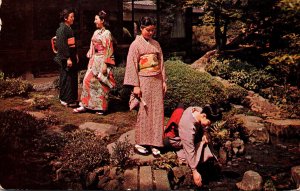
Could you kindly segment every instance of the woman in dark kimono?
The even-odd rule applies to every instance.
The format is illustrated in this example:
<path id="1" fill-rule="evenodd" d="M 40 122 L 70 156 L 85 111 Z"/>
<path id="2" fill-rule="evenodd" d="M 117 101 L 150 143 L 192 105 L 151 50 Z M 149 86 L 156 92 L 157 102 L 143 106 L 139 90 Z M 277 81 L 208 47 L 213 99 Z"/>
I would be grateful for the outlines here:
<path id="1" fill-rule="evenodd" d="M 59 87 L 60 91 L 59 93 L 59 97 L 61 104 L 65 106 L 76 103 L 78 99 L 78 72 L 77 70 L 78 58 L 75 41 L 74 33 L 71 27 L 74 21 L 74 11 L 70 9 L 64 9 L 60 14 L 61 23 L 59 27 L 56 32 L 56 44 L 57 52 L 56 56 L 54 60 L 60 65 L 60 78 Z"/>

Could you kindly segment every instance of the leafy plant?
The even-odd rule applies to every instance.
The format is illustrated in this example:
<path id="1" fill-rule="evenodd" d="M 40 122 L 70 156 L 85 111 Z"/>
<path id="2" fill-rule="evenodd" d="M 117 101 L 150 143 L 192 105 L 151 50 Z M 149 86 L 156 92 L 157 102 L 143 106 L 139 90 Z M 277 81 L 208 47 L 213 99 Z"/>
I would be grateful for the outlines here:
<path id="1" fill-rule="evenodd" d="M 32 90 L 33 86 L 29 82 L 22 80 L 19 78 L 12 78 L 4 79 L 0 78 L 0 96 L 1 98 L 5 97 L 20 96 L 27 96 L 30 91 Z"/>
<path id="2" fill-rule="evenodd" d="M 14 152 L 19 151 L 21 152 L 29 148 L 33 148 L 34 139 L 38 137 L 41 130 L 45 128 L 44 124 L 39 122 L 36 118 L 29 114 L 21 111 L 15 110 L 0 111 L 0 144 L 1 152 Z"/>
<path id="3" fill-rule="evenodd" d="M 65 147 L 61 151 L 59 160 L 62 164 L 60 171 L 59 169 L 60 175 L 58 181 L 65 183 L 68 188 L 72 188 L 73 183 L 77 183 L 85 185 L 85 178 L 88 173 L 92 171 L 98 167 L 103 166 L 109 163 L 110 155 L 103 140 L 96 136 L 92 131 L 88 130 L 77 130 L 67 134 L 67 141 Z"/>
<path id="4" fill-rule="evenodd" d="M 213 58 L 210 63 L 206 68 L 207 71 L 213 75 L 216 75 L 228 80 L 233 83 L 235 83 L 249 90 L 251 90 L 258 91 L 259 89 L 273 85 L 276 80 L 274 76 L 273 76 L 264 69 L 259 69 L 245 61 L 243 61 L 239 59 L 234 59 L 228 58 L 230 59 L 222 58 Z"/>
<path id="5" fill-rule="evenodd" d="M 129 142 L 128 137 L 125 137 L 124 141 L 117 141 L 113 147 L 113 152 L 111 156 L 111 159 L 112 163 L 116 165 L 121 167 L 125 167 L 130 159 L 130 155 L 131 157 L 133 154 L 133 145 Z"/>

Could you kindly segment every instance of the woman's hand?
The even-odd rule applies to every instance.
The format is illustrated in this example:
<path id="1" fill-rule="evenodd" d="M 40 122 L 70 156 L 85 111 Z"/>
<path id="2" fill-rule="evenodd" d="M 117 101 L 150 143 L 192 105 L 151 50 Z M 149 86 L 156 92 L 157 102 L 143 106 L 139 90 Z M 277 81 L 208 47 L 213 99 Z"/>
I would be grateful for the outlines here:
<path id="1" fill-rule="evenodd" d="M 68 68 L 72 67 L 72 62 L 70 58 L 68 58 L 67 61 L 67 67 L 70 67 Z"/>
<path id="2" fill-rule="evenodd" d="M 140 98 L 141 96 L 142 98 L 142 93 L 140 87 L 134 87 L 133 91 L 134 95 L 135 95 Z"/>
<path id="3" fill-rule="evenodd" d="M 195 185 L 197 185 L 199 187 L 203 186 L 202 185 L 202 179 L 201 174 L 196 170 L 191 171 L 193 172 L 193 178 Z"/>
<path id="4" fill-rule="evenodd" d="M 105 62 L 102 68 L 102 74 L 105 75 L 107 74 L 107 64 Z"/>
<path id="5" fill-rule="evenodd" d="M 79 58 L 78 54 L 76 54 L 77 64 L 79 63 Z"/>
<path id="6" fill-rule="evenodd" d="M 209 142 L 207 137 L 205 136 L 207 135 L 203 135 L 202 138 L 202 142 L 204 143 L 208 143 Z"/>
<path id="7" fill-rule="evenodd" d="M 166 82 L 163 82 L 163 90 L 165 96 L 167 90 L 167 86 Z"/>
<path id="8" fill-rule="evenodd" d="M 92 56 L 92 52 L 93 51 L 89 50 L 86 55 L 87 58 L 91 58 Z"/>

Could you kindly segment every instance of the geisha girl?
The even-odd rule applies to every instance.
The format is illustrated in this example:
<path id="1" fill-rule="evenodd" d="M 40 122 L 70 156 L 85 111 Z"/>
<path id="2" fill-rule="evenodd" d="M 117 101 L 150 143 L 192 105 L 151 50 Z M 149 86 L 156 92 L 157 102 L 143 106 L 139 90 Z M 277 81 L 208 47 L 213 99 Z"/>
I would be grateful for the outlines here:
<path id="1" fill-rule="evenodd" d="M 124 85 L 129 85 L 133 87 L 133 93 L 137 98 L 141 98 L 146 103 L 140 102 L 135 133 L 135 139 L 136 143 L 135 150 L 142 154 L 147 154 L 150 148 L 153 155 L 155 156 L 160 155 L 159 147 L 163 147 L 164 103 L 164 96 L 167 90 L 165 70 L 163 59 L 163 54 L 159 43 L 152 38 L 156 29 L 156 23 L 154 19 L 150 17 L 142 17 L 140 20 L 140 25 L 141 35 L 137 35 L 135 39 L 130 46 L 129 49 L 124 80 Z"/>

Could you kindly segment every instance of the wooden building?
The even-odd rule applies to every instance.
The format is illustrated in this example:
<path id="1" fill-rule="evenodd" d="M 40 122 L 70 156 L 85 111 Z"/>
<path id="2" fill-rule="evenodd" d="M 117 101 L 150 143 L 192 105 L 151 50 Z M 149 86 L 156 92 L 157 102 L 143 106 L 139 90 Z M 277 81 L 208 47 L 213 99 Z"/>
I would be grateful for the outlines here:
<path id="1" fill-rule="evenodd" d="M 5 73 L 12 73 L 18 75 L 29 71 L 35 73 L 45 70 L 49 70 L 57 68 L 53 61 L 54 54 L 51 49 L 50 40 L 54 35 L 59 25 L 59 12 L 64 8 L 71 7 L 76 10 L 74 25 L 72 27 L 75 33 L 76 38 L 78 41 L 78 49 L 82 65 L 86 64 L 85 54 L 89 47 L 90 39 L 95 29 L 94 18 L 95 14 L 103 9 L 109 13 L 111 29 L 118 41 L 122 42 L 122 36 L 118 35 L 122 33 L 122 25 L 123 1 L 118 0 L 37 0 L 3 0 L 0 10 L 0 15 L 2 22 L 2 29 L 0 33 L 0 69 Z"/>
<path id="2" fill-rule="evenodd" d="M 78 43 L 78 51 L 81 62 L 80 63 L 81 68 L 85 70 L 88 61 L 85 56 L 89 47 L 90 39 L 95 29 L 94 18 L 95 14 L 100 10 L 104 10 L 109 13 L 110 29 L 116 41 L 115 51 L 117 63 L 124 64 L 129 45 L 135 37 L 139 30 L 135 27 L 141 16 L 152 16 L 157 18 L 158 22 L 156 39 L 160 40 L 161 35 L 160 31 L 161 25 L 160 20 L 165 16 L 160 14 L 159 5 L 159 0 L 150 1 L 116 0 L 28 0 L 2 0 L 2 4 L 0 7 L 0 17 L 2 21 L 2 28 L 0 32 L 0 70 L 7 74 L 13 74 L 17 76 L 26 72 L 32 73 L 35 75 L 45 71 L 57 70 L 58 66 L 53 61 L 54 54 L 51 49 L 50 40 L 55 34 L 55 32 L 59 25 L 59 12 L 64 8 L 71 7 L 76 10 L 74 26 L 72 26 Z M 191 44 L 191 22 L 185 18 L 184 31 L 179 27 L 173 27 L 182 31 L 172 31 L 173 37 L 169 36 L 163 36 L 164 39 L 173 39 L 173 43 L 170 44 L 162 43 L 162 45 L 170 45 L 171 52 L 175 44 L 182 44 L 184 41 L 189 47 Z M 182 20 L 179 16 L 175 24 L 182 24 Z M 189 11 L 182 16 L 189 16 Z M 164 51 L 168 51 L 168 47 L 164 47 Z M 185 48 L 186 51 L 192 48 Z"/>

